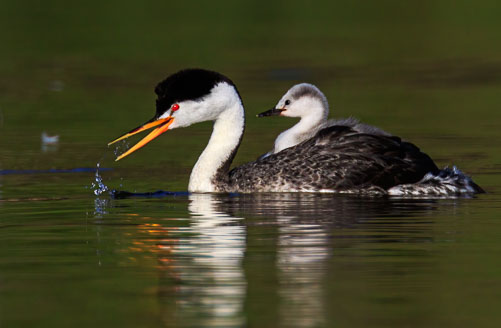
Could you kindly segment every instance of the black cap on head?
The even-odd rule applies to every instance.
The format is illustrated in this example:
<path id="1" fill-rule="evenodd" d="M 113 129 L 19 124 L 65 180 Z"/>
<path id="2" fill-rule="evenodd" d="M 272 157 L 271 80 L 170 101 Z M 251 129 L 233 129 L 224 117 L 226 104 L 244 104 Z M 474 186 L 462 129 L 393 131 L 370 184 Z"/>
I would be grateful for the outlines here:
<path id="1" fill-rule="evenodd" d="M 156 117 L 160 116 L 171 107 L 172 104 L 187 100 L 197 100 L 209 94 L 214 86 L 221 82 L 225 82 L 232 85 L 236 88 L 233 82 L 222 74 L 212 71 L 201 69 L 185 69 L 171 75 L 157 85 L 155 91 L 158 97 L 156 103 Z"/>

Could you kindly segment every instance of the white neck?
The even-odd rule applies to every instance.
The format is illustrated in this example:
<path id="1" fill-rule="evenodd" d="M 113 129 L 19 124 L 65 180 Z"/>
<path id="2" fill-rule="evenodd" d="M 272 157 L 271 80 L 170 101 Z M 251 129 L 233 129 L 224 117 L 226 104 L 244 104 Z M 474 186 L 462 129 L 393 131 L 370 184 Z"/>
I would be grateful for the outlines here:
<path id="1" fill-rule="evenodd" d="M 216 183 L 218 179 L 218 174 L 224 174 L 226 175 L 234 155 L 240 143 L 245 124 L 244 111 L 243 106 L 238 96 L 230 104 L 216 119 L 214 125 L 212 134 L 206 147 L 200 156 L 191 173 L 188 189 L 191 192 L 208 192 L 225 191 L 220 189 Z M 223 185 L 225 181 L 220 181 Z"/>
<path id="2" fill-rule="evenodd" d="M 322 122 L 326 120 L 326 115 L 324 115 L 323 111 L 312 111 L 311 114 L 301 117 L 300 121 L 292 127 L 286 130 L 279 135 L 275 141 L 274 149 L 274 153 L 280 152 L 282 150 L 294 146 L 299 143 L 303 141 L 310 136 L 312 132 L 317 130 L 320 126 Z"/>

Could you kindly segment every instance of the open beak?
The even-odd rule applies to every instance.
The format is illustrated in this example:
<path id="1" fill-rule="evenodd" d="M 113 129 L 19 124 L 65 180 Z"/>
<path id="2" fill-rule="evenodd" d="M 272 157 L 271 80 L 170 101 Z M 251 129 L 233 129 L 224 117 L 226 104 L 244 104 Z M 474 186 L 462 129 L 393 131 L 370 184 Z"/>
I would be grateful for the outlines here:
<path id="1" fill-rule="evenodd" d="M 115 161 L 117 161 L 129 155 L 135 151 L 141 148 L 154 139 L 163 133 L 166 132 L 174 120 L 172 116 L 166 118 L 156 119 L 151 120 L 144 124 L 140 126 L 121 136 L 108 144 L 109 146 L 119 141 L 141 132 L 152 128 L 157 127 L 145 137 L 136 144 L 121 155 L 117 157 Z"/>
<path id="2" fill-rule="evenodd" d="M 269 110 L 268 110 L 257 115 L 257 117 L 273 116 L 277 116 L 281 114 L 281 112 L 282 112 L 286 110 L 285 108 L 273 108 Z"/>

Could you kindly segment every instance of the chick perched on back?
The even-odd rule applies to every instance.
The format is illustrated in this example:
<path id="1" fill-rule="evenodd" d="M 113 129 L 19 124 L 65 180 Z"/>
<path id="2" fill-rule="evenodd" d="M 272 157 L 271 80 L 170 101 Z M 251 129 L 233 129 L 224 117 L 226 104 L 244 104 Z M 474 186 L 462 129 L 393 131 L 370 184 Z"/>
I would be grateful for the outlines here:
<path id="1" fill-rule="evenodd" d="M 363 133 L 390 136 L 390 134 L 376 127 L 361 123 L 355 118 L 350 118 L 334 120 L 328 120 L 329 110 L 329 105 L 326 97 L 316 86 L 308 83 L 301 83 L 294 86 L 287 91 L 274 108 L 265 112 L 258 114 L 258 117 L 273 116 L 300 117 L 300 121 L 292 127 L 279 134 L 275 141 L 273 150 L 260 157 L 263 158 L 298 144 L 313 137 L 317 132 L 324 128 L 335 125 L 352 127 L 355 131 Z"/>

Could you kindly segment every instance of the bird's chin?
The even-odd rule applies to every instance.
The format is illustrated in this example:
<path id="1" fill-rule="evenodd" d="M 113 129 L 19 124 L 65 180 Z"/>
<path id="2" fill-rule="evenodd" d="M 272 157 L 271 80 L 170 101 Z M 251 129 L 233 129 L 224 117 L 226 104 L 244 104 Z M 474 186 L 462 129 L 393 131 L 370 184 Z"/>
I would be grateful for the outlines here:
<path id="1" fill-rule="evenodd" d="M 299 116 L 294 114 L 294 113 L 289 112 L 288 110 L 283 110 L 285 111 L 282 111 L 279 115 L 283 117 L 299 117 Z"/>
<path id="2" fill-rule="evenodd" d="M 178 128 L 184 128 L 192 125 L 198 123 L 196 122 L 187 122 L 185 121 L 181 118 L 177 118 L 173 120 L 173 121 L 169 126 L 169 130 L 175 129 Z"/>

